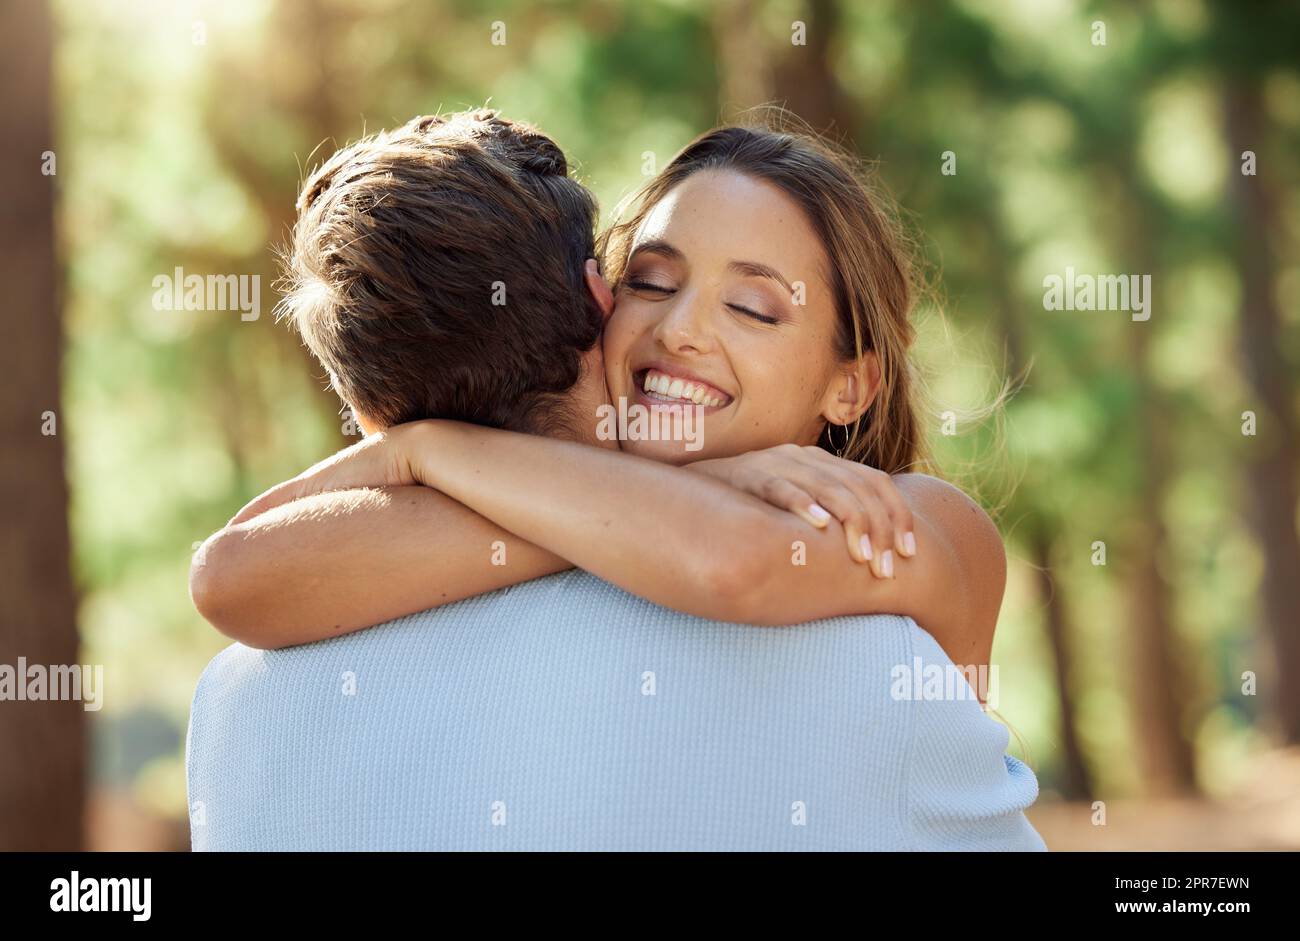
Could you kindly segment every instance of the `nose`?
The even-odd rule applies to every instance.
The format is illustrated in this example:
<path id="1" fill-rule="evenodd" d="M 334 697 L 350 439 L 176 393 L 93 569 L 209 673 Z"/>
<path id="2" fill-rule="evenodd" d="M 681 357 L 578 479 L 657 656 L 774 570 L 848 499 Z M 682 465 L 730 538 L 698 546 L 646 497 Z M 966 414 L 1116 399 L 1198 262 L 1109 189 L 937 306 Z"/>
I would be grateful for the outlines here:
<path id="1" fill-rule="evenodd" d="M 665 308 L 665 314 L 656 327 L 654 333 L 655 339 L 667 350 L 674 353 L 707 353 L 713 349 L 714 344 L 706 300 L 698 291 L 678 293 Z"/>

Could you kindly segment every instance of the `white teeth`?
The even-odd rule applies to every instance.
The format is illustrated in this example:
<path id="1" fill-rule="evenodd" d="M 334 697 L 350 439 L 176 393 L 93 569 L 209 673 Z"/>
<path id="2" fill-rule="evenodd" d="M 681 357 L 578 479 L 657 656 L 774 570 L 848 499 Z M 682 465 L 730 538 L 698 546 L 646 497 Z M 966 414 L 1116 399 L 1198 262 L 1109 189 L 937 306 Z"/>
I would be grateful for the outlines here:
<path id="1" fill-rule="evenodd" d="M 643 390 L 709 407 L 717 407 L 723 404 L 723 399 L 709 394 L 704 386 L 688 380 L 677 379 L 654 370 L 648 370 L 643 382 Z"/>

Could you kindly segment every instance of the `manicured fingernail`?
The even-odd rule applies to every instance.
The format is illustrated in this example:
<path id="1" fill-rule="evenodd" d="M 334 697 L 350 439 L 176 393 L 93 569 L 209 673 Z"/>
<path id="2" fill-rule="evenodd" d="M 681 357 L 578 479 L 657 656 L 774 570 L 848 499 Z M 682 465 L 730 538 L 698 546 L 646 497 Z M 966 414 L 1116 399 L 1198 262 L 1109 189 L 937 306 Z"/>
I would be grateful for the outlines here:
<path id="1" fill-rule="evenodd" d="M 860 545 L 862 553 L 865 559 L 869 560 L 872 559 L 873 555 L 871 544 L 868 536 L 864 535 L 860 539 Z"/>
<path id="2" fill-rule="evenodd" d="M 913 556 L 916 552 L 916 546 L 914 534 L 910 531 L 903 534 L 902 541 L 906 556 Z"/>
<path id="3" fill-rule="evenodd" d="M 830 513 L 817 503 L 813 503 L 808 508 L 808 513 L 817 521 L 823 523 L 830 519 Z"/>
<path id="4" fill-rule="evenodd" d="M 882 555 L 881 562 L 881 570 L 885 577 L 893 578 L 893 555 L 892 550 L 885 550 Z"/>

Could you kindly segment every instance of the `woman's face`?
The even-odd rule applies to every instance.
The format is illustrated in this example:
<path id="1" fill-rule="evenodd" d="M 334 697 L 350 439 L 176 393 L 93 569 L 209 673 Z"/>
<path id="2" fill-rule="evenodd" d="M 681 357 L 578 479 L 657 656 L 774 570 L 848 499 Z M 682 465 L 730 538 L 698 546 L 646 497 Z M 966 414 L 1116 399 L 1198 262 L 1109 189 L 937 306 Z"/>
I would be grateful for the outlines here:
<path id="1" fill-rule="evenodd" d="M 843 422 L 846 366 L 835 357 L 836 320 L 825 252 L 801 209 L 775 185 L 733 171 L 707 170 L 690 175 L 649 212 L 636 236 L 603 343 L 608 390 L 616 408 L 621 399 L 659 415 L 699 405 L 703 414 L 700 448 L 690 451 L 682 440 L 623 440 L 622 449 L 672 464 L 728 456 L 785 443 L 815 444 L 827 418 Z"/>

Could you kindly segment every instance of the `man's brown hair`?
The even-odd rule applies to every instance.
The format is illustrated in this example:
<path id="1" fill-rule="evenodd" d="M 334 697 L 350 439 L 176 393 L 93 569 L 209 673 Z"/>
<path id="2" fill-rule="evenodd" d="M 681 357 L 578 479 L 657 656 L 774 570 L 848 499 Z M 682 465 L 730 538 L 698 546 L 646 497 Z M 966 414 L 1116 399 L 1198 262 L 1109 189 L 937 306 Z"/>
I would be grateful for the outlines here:
<path id="1" fill-rule="evenodd" d="M 584 260 L 594 256 L 595 202 L 587 190 L 569 175 L 563 151 L 539 130 L 481 109 L 442 116 L 422 116 L 395 130 L 369 136 L 335 153 L 307 178 L 297 203 L 298 215 L 286 259 L 280 315 L 290 317 L 308 347 L 323 364 L 338 395 L 357 412 L 385 426 L 424 418 L 448 418 L 537 433 L 559 419 L 560 396 L 579 380 L 581 355 L 599 340 L 603 319 L 584 282 Z"/>

